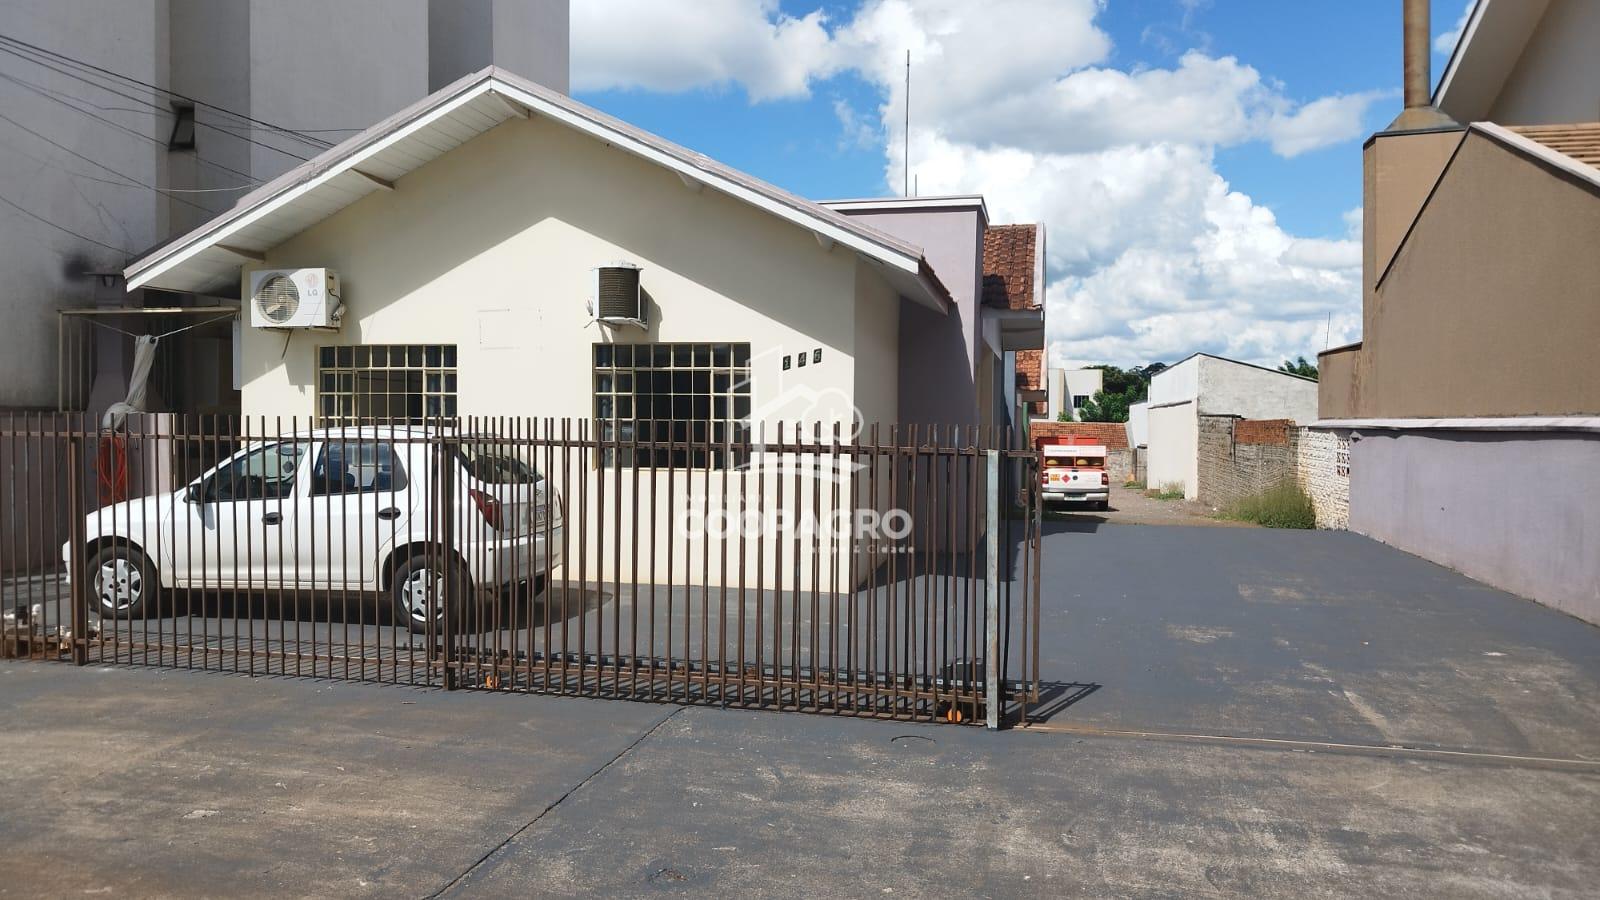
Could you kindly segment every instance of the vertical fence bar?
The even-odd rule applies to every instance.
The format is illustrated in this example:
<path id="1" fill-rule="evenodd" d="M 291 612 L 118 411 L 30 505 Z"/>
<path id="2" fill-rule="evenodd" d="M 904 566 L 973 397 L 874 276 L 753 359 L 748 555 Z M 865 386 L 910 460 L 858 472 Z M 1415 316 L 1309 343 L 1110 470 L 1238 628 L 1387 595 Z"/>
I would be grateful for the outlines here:
<path id="1" fill-rule="evenodd" d="M 991 730 L 999 729 L 999 620 L 1000 590 L 999 557 L 1000 477 L 1000 452 L 990 448 L 986 453 L 987 496 L 986 555 L 985 675 L 986 727 Z"/>
<path id="2" fill-rule="evenodd" d="M 456 625 L 456 608 L 461 599 L 456 596 L 460 590 L 454 564 L 457 555 L 455 546 L 456 492 L 454 463 L 449 438 L 441 435 L 437 441 L 435 470 L 439 485 L 438 524 L 439 564 L 443 572 L 439 643 L 442 649 L 440 662 L 444 690 L 451 691 L 458 688 L 458 678 L 454 629 Z M 432 609 L 428 608 L 427 617 L 432 620 Z M 426 602 L 431 606 L 431 597 Z"/>
<path id="3" fill-rule="evenodd" d="M 82 487 L 83 468 L 81 427 L 85 418 L 78 416 L 79 429 L 72 429 L 71 417 L 64 423 L 69 432 L 66 457 L 69 531 L 67 568 L 71 622 L 71 654 L 74 665 L 85 666 L 88 661 L 87 622 L 87 589 L 83 556 L 85 516 L 84 512 L 85 504 Z"/>

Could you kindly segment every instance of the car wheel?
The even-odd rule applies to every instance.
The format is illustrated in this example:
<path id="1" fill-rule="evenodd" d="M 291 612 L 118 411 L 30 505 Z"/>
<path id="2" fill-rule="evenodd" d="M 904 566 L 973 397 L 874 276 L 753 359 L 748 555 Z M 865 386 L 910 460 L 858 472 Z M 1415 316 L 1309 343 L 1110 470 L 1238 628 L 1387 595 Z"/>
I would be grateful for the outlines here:
<path id="1" fill-rule="evenodd" d="M 420 554 L 410 558 L 396 570 L 390 589 L 393 611 L 396 621 L 405 623 L 412 633 L 425 633 L 431 622 L 437 628 L 443 616 L 446 595 L 459 598 L 466 582 L 457 575 L 447 590 L 447 575 L 439 560 Z"/>
<path id="2" fill-rule="evenodd" d="M 118 618 L 143 618 L 155 604 L 151 598 L 159 589 L 157 577 L 143 553 L 137 548 L 125 545 L 105 547 L 92 556 L 86 567 L 86 581 L 93 600 L 103 617 Z"/>

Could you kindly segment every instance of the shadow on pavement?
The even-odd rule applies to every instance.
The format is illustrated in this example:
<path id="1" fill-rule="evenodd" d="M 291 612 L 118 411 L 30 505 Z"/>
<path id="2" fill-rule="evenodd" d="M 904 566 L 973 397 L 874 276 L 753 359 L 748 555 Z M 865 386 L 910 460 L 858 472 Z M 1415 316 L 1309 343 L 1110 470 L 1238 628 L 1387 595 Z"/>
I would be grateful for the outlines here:
<path id="1" fill-rule="evenodd" d="M 1044 723 L 1102 688 L 1101 684 L 1093 683 L 1043 681 L 1040 686 L 1040 698 L 1037 704 L 1030 707 L 1027 717 L 1028 721 L 1034 723 Z"/>

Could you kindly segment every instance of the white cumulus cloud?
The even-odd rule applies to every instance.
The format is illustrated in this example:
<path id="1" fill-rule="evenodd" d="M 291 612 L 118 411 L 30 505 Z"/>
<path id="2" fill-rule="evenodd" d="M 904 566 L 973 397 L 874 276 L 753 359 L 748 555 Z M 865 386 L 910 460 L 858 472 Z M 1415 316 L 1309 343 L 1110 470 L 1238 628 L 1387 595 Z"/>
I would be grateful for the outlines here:
<path id="1" fill-rule="evenodd" d="M 1466 28 L 1477 0 L 1467 0 L 1464 9 L 1453 28 L 1436 36 L 1433 47 L 1436 52 L 1448 54 L 1453 52 Z"/>
<path id="2" fill-rule="evenodd" d="M 1366 111 L 1389 92 L 1357 91 L 1301 101 L 1242 59 L 1190 50 L 1168 68 L 1126 68 L 1112 64 L 1113 42 L 1096 22 L 1105 0 L 866 0 L 852 13 L 832 21 L 819 10 L 799 17 L 781 12 L 774 0 L 586 0 L 573 10 L 574 87 L 669 91 L 741 85 L 753 101 L 807 96 L 818 83 L 847 72 L 877 87 L 878 108 L 858 111 L 836 97 L 832 102 L 844 143 L 883 142 L 885 187 L 902 184 L 905 53 L 913 61 L 911 164 L 924 194 L 982 192 L 996 221 L 1044 221 L 1049 231 L 1048 329 L 1055 360 L 1090 359 L 1125 365 L 1178 358 L 1202 350 L 1270 364 L 1355 338 L 1360 324 L 1360 210 L 1345 214 L 1347 233 L 1337 237 L 1290 235 L 1269 210 L 1230 186 L 1214 167 L 1215 149 L 1259 140 L 1285 159 L 1358 138 Z M 1206 2 L 1184 3 L 1186 17 L 1204 13 Z"/>

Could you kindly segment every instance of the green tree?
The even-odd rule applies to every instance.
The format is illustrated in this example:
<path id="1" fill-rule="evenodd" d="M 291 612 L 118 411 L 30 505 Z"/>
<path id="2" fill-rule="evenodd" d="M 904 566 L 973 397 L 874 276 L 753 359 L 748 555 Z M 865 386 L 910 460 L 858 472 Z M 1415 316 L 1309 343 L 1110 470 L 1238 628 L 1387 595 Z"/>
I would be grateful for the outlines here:
<path id="1" fill-rule="evenodd" d="M 1103 372 L 1103 386 L 1081 409 L 1081 422 L 1127 422 L 1129 407 L 1147 398 L 1150 378 L 1167 368 L 1166 363 L 1154 362 L 1142 367 L 1138 366 L 1127 369 L 1109 365 L 1094 366 Z"/>
<path id="2" fill-rule="evenodd" d="M 1074 422 L 1072 410 L 1069 408 L 1061 410 L 1058 414 L 1057 421 L 1060 422 Z"/>
<path id="3" fill-rule="evenodd" d="M 1278 367 L 1278 371 L 1311 379 L 1318 380 L 1319 372 L 1317 365 L 1300 355 L 1293 362 L 1286 360 Z"/>

